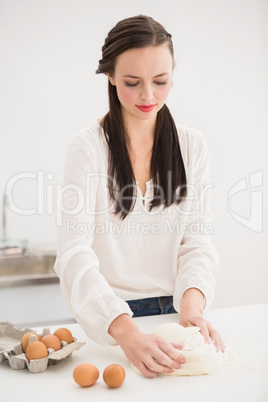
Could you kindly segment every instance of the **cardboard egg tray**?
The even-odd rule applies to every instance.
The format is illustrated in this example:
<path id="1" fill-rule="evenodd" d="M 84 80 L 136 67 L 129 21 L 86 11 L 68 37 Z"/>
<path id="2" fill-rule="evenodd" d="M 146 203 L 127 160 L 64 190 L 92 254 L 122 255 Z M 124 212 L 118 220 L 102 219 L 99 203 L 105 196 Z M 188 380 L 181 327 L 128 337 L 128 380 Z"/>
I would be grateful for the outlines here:
<path id="1" fill-rule="evenodd" d="M 0 322 L 0 364 L 6 360 L 8 360 L 9 364 L 12 369 L 21 369 L 28 368 L 31 373 L 40 373 L 46 371 L 48 366 L 58 364 L 63 359 L 71 356 L 73 352 L 81 348 L 87 342 L 78 342 L 75 337 L 73 342 L 69 344 L 63 341 L 61 342 L 62 346 L 61 350 L 55 351 L 54 349 L 48 348 L 48 357 L 41 359 L 28 361 L 21 348 L 20 341 L 23 335 L 30 331 L 35 332 L 35 331 L 29 328 L 20 329 L 13 324 L 6 321 L 4 322 Z M 44 328 L 42 334 L 38 334 L 42 337 L 50 333 L 50 328 Z M 38 339 L 37 336 L 32 334 L 30 338 L 30 342 Z"/>

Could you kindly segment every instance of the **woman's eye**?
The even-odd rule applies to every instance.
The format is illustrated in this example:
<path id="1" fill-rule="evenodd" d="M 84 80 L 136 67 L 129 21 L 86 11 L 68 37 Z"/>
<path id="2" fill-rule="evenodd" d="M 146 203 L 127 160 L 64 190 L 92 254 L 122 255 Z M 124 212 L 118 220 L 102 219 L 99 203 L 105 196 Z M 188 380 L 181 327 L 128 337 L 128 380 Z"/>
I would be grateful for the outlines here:
<path id="1" fill-rule="evenodd" d="M 167 84 L 167 80 L 163 81 L 156 81 L 155 84 L 160 85 L 166 85 Z"/>
<path id="2" fill-rule="evenodd" d="M 125 85 L 129 87 L 136 87 L 139 83 L 140 82 L 133 83 L 125 82 Z"/>

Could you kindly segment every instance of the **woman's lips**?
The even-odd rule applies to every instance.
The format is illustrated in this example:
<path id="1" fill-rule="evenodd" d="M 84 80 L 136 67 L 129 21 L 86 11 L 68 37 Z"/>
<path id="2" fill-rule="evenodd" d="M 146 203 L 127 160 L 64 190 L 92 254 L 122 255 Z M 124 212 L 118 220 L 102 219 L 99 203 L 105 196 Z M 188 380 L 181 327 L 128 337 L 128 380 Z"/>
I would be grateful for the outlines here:
<path id="1" fill-rule="evenodd" d="M 136 105 L 138 109 L 142 111 L 143 112 L 150 112 L 154 109 L 156 105 Z"/>

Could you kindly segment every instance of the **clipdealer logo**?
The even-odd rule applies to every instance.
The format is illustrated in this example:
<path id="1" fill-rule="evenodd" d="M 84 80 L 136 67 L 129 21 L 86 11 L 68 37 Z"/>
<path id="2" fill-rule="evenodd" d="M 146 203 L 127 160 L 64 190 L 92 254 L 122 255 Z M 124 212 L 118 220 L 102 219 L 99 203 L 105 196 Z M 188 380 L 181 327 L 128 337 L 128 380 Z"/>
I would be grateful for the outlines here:
<path id="1" fill-rule="evenodd" d="M 41 170 L 34 172 L 20 172 L 11 177 L 7 183 L 5 191 L 6 197 L 6 203 L 10 211 L 18 215 L 24 216 L 43 215 L 55 215 L 56 221 L 56 226 L 61 226 L 66 217 L 79 217 L 80 213 L 88 216 L 97 216 L 113 212 L 113 203 L 103 198 L 102 204 L 96 211 L 94 206 L 95 202 L 91 195 L 91 189 L 99 186 L 101 181 L 103 185 L 107 187 L 107 181 L 112 180 L 107 174 L 98 172 L 94 173 L 87 173 L 82 184 L 74 183 L 61 184 L 55 183 L 55 177 L 53 173 Z M 188 184 L 187 191 L 186 202 L 184 203 L 173 205 L 180 215 L 193 216 L 204 215 L 207 203 L 207 198 L 214 185 L 208 184 L 196 186 Z M 135 211 L 131 211 L 133 216 L 140 215 L 142 211 L 151 215 L 160 214 L 169 215 L 173 212 L 168 208 L 167 212 L 160 208 L 150 211 L 139 206 Z M 30 190 L 31 195 L 26 205 L 22 206 L 23 192 L 29 192 Z M 120 190 L 121 198 L 127 197 L 125 194 L 126 187 Z M 164 193 L 159 185 L 155 185 L 160 191 L 160 197 L 164 197 Z"/>
<path id="2" fill-rule="evenodd" d="M 62 210 L 60 210 L 59 205 L 62 207 L 64 213 L 73 215 L 82 208 L 84 204 L 91 206 L 87 196 L 79 186 L 75 185 L 67 185 L 63 186 L 55 182 L 55 177 L 53 173 L 40 170 L 36 172 L 21 172 L 16 174 L 10 178 L 6 185 L 6 202 L 8 207 L 13 213 L 26 216 L 39 215 L 56 215 L 57 226 L 62 225 Z M 227 193 L 227 208 L 230 215 L 240 224 L 246 228 L 258 233 L 262 232 L 263 228 L 263 170 L 258 170 L 234 183 Z M 20 207 L 19 202 L 15 202 L 14 193 L 14 189 L 18 183 L 23 183 L 23 179 L 32 182 L 34 191 L 32 200 L 34 204 L 31 208 Z M 199 200 L 199 211 L 183 210 L 179 210 L 180 213 L 189 215 L 198 213 L 204 214 L 204 204 L 205 194 L 212 189 L 213 185 L 208 185 L 198 190 L 190 186 L 188 199 Z M 76 192 L 76 201 L 74 209 L 68 210 L 64 210 L 64 194 L 70 191 Z M 246 201 L 244 206 L 249 203 L 248 212 L 241 215 L 241 210 L 235 201 L 235 197 L 239 194 Z M 91 184 L 90 180 L 96 179 L 96 174 L 90 174 L 88 178 L 87 188 L 90 188 Z M 105 174 L 101 179 L 108 179 Z M 88 213 L 93 213 L 90 207 Z M 100 179 L 99 172 L 97 177 Z"/>

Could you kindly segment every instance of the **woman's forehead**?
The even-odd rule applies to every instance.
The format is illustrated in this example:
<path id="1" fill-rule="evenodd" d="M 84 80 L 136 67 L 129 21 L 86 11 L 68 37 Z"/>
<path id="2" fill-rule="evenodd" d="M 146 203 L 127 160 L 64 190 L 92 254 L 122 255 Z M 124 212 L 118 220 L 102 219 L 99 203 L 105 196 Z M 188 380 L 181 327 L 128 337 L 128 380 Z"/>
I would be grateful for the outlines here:
<path id="1" fill-rule="evenodd" d="M 169 74 L 172 69 L 173 63 L 173 59 L 170 51 L 167 45 L 163 44 L 158 46 L 150 46 L 142 48 L 136 48 L 130 49 L 120 54 L 117 58 L 115 68 L 123 75 L 128 75 L 134 78 L 139 77 L 144 74 L 144 71 L 150 70 L 152 74 L 155 74 L 155 76 L 161 76 L 159 75 Z"/>

